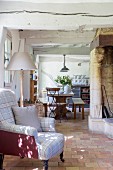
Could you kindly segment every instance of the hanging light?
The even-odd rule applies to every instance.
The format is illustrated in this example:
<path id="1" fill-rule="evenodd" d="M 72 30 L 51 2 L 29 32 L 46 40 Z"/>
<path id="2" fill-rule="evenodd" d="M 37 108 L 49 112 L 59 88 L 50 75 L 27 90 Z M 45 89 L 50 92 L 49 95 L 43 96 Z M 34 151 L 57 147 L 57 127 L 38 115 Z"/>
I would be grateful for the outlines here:
<path id="1" fill-rule="evenodd" d="M 66 72 L 70 70 L 65 66 L 65 54 L 63 55 L 64 57 L 64 67 L 59 71 L 62 72 Z"/>

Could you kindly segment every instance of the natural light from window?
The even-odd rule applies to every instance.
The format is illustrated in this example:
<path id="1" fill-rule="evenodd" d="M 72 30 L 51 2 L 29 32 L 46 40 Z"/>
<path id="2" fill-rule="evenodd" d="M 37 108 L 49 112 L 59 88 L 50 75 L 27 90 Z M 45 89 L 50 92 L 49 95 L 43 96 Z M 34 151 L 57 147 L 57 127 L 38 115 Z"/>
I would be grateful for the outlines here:
<path id="1" fill-rule="evenodd" d="M 8 64 L 10 60 L 11 54 L 11 39 L 7 38 L 6 38 L 4 46 L 4 66 L 6 70 Z M 10 71 L 5 70 L 5 75 L 4 84 L 5 88 L 11 81 Z"/>

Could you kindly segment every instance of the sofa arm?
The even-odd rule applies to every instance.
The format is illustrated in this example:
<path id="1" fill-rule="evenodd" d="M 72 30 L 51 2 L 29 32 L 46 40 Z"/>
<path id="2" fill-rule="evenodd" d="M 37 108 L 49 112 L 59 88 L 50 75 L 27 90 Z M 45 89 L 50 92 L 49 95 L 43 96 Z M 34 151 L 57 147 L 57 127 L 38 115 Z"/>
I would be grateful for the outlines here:
<path id="1" fill-rule="evenodd" d="M 44 117 L 40 117 L 40 122 L 42 130 L 42 131 L 47 132 L 55 132 L 55 119 L 53 118 Z"/>
<path id="2" fill-rule="evenodd" d="M 37 130 L 33 127 L 28 126 L 18 125 L 10 123 L 7 122 L 7 121 L 4 121 L 0 122 L 0 130 L 11 132 L 15 133 L 28 135 L 33 136 L 36 138 L 37 138 Z"/>
<path id="3" fill-rule="evenodd" d="M 5 155 L 10 155 L 24 157 L 33 158 L 37 159 L 38 157 L 38 146 L 35 140 L 35 137 L 34 136 L 30 136 L 28 135 L 22 134 L 6 131 L 0 130 L 0 153 L 4 154 Z"/>
<path id="4" fill-rule="evenodd" d="M 8 121 L 3 121 L 1 122 L 0 123 L 0 153 L 2 153 L 8 155 L 13 155 L 23 157 L 34 158 L 38 158 L 38 139 L 37 130 L 35 128 L 28 126 L 17 125 L 10 123 L 6 122 Z"/>

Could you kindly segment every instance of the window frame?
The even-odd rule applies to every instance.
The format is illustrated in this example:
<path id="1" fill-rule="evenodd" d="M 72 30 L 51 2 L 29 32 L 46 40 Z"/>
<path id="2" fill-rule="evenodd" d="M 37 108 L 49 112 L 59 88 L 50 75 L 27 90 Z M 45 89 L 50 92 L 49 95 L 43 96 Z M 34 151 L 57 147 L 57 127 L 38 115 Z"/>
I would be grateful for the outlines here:
<path id="1" fill-rule="evenodd" d="M 9 64 L 12 54 L 12 38 L 10 32 L 8 32 L 5 40 L 4 47 L 4 88 L 10 88 L 11 87 L 12 77 L 12 71 L 7 71 L 6 69 L 8 64 Z"/>

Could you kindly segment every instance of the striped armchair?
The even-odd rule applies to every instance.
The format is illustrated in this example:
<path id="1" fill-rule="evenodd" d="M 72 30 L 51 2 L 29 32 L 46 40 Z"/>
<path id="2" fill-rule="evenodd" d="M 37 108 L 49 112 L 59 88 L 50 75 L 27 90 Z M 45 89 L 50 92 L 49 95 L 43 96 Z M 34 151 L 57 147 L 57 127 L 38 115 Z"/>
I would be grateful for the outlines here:
<path id="1" fill-rule="evenodd" d="M 55 129 L 55 122 L 54 118 L 42 117 L 44 118 L 39 118 L 41 126 L 42 131 L 40 132 L 39 133 L 35 127 L 21 125 L 19 124 L 17 125 L 15 120 L 13 110 L 12 112 L 12 107 L 16 107 L 18 106 L 15 95 L 12 91 L 3 89 L 0 89 L 0 169 L 3 169 L 3 165 L 4 155 L 13 155 L 23 157 L 33 158 L 43 160 L 44 164 L 44 170 L 48 170 L 48 160 L 55 156 L 59 153 L 61 161 L 64 162 L 63 156 L 64 140 L 64 135 L 56 132 Z"/>

